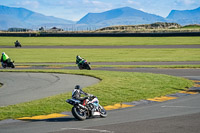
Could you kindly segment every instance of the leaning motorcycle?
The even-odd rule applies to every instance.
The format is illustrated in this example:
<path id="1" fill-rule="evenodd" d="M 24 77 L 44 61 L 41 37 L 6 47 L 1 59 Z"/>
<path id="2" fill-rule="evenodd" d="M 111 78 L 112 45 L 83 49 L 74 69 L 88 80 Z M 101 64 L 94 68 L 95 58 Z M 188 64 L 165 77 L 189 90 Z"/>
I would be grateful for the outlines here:
<path id="1" fill-rule="evenodd" d="M 91 70 L 90 64 L 91 63 L 87 62 L 87 60 L 83 60 L 81 64 L 78 65 L 78 66 L 80 70 L 84 69 Z"/>
<path id="2" fill-rule="evenodd" d="M 85 120 L 86 118 L 90 118 L 94 116 L 106 117 L 107 116 L 107 112 L 106 111 L 99 103 L 99 101 L 97 97 L 92 95 L 91 95 L 81 103 L 81 101 L 73 99 L 67 99 L 66 102 L 72 105 L 73 105 L 72 110 L 72 114 L 76 119 L 81 120 Z"/>
<path id="3" fill-rule="evenodd" d="M 15 42 L 15 47 L 22 47 L 21 43 L 17 42 Z"/>
<path id="4" fill-rule="evenodd" d="M 8 67 L 15 68 L 14 61 L 12 61 L 8 62 L 2 63 L 2 67 L 4 68 Z"/>

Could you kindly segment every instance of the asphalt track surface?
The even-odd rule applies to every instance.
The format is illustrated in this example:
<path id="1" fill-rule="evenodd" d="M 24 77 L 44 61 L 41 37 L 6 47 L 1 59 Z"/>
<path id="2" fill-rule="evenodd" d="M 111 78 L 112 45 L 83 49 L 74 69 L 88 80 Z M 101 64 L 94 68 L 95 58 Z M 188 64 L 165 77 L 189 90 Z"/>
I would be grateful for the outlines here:
<path id="1" fill-rule="evenodd" d="M 73 118 L 73 116 L 37 121 L 29 121 L 9 120 L 5 120 L 0 123 L 0 133 L 34 133 L 36 132 L 41 133 L 45 132 L 54 133 L 77 133 L 81 132 L 86 133 L 122 133 L 128 132 L 133 133 L 170 133 L 168 132 L 177 133 L 198 133 L 200 130 L 199 122 L 200 124 L 200 94 L 193 95 L 186 95 L 182 96 L 177 99 L 163 102 L 158 102 L 146 103 L 133 107 L 121 109 L 116 110 L 108 111 L 108 118 L 97 118 L 89 119 L 85 121 L 78 121 Z M 200 69 L 168 69 L 146 68 L 97 68 L 93 70 L 117 71 L 157 73 L 165 74 L 184 77 L 193 80 L 200 80 Z M 199 87 L 197 91 L 199 92 L 200 88 Z M 76 68 L 71 67 L 75 70 Z M 71 69 L 69 68 L 63 68 L 66 69 Z"/>
<path id="2" fill-rule="evenodd" d="M 82 76 L 66 74 L 46 73 L 19 73 L 11 72 L 13 73 L 7 72 L 0 72 L 0 80 L 3 84 L 3 85 L 0 89 L 0 107 L 3 106 L 11 105 L 19 103 L 26 102 L 46 97 L 63 93 L 72 91 L 75 85 L 79 84 L 83 87 L 85 87 L 98 83 L 99 81 L 98 79 L 86 76 Z"/>
<path id="3" fill-rule="evenodd" d="M 128 108 L 110 111 L 108 111 L 108 118 L 97 118 L 89 119 L 85 121 L 78 121 L 73 118 L 73 116 L 45 120 L 37 121 L 29 121 L 9 120 L 5 120 L 0 123 L 0 133 L 33 133 L 38 132 L 70 133 L 76 133 L 80 132 L 91 133 L 108 132 L 112 133 L 125 132 L 133 132 L 152 133 L 159 132 L 166 133 L 170 132 L 183 133 L 197 133 L 200 129 L 199 125 L 200 121 L 200 94 L 190 95 L 181 97 L 175 100 L 171 100 L 166 102 L 158 103 L 150 103 Z M 183 72 L 181 75 L 187 78 L 194 80 L 200 80 L 200 69 L 193 69 L 195 70 L 186 69 L 189 71 L 186 73 L 180 69 L 174 70 L 176 71 L 170 72 L 174 75 L 179 76 Z M 162 73 L 167 73 L 173 70 L 166 69 L 161 69 Z M 118 69 L 118 71 L 127 71 L 132 72 L 136 69 L 129 70 L 131 69 L 126 70 Z M 152 72 L 151 69 L 146 68 L 147 72 Z M 195 74 L 199 76 L 190 76 Z M 182 72 L 176 72 L 181 70 Z"/>

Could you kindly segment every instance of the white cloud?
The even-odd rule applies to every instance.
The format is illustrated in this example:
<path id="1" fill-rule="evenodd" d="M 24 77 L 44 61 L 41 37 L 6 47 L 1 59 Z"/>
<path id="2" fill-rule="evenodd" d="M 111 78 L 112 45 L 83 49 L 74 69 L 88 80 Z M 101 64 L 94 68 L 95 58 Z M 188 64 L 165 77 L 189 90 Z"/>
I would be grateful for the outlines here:
<path id="1" fill-rule="evenodd" d="M 131 0 L 127 0 L 126 4 L 127 2 L 127 4 L 131 4 L 139 6 L 140 4 L 141 3 Z"/>
<path id="2" fill-rule="evenodd" d="M 190 5 L 195 4 L 195 0 L 176 0 L 177 3 L 186 5 Z"/>
<path id="3" fill-rule="evenodd" d="M 83 3 L 90 3 L 90 1 L 88 0 L 83 0 Z"/>
<path id="4" fill-rule="evenodd" d="M 135 2 L 131 0 L 128 0 L 127 3 L 132 4 Z"/>
<path id="5" fill-rule="evenodd" d="M 79 9 L 81 9 L 88 12 L 100 12 L 108 10 L 114 8 L 111 6 L 113 5 L 108 2 L 105 2 L 97 0 L 82 0 L 82 4 L 79 3 Z"/>
<path id="6" fill-rule="evenodd" d="M 190 5 L 195 3 L 195 1 L 193 0 L 184 0 L 184 2 L 186 5 Z"/>
<path id="7" fill-rule="evenodd" d="M 30 1 L 29 0 L 25 1 L 17 2 L 18 7 L 19 6 L 27 7 L 30 8 L 28 7 L 35 8 L 39 8 L 40 3 L 37 1 Z"/>
<path id="8" fill-rule="evenodd" d="M 102 2 L 97 0 L 82 0 L 83 4 L 85 4 L 85 6 L 103 6 L 107 5 L 106 2 Z"/>
<path id="9" fill-rule="evenodd" d="M 102 5 L 103 3 L 99 1 L 92 1 L 93 4 L 98 5 Z"/>

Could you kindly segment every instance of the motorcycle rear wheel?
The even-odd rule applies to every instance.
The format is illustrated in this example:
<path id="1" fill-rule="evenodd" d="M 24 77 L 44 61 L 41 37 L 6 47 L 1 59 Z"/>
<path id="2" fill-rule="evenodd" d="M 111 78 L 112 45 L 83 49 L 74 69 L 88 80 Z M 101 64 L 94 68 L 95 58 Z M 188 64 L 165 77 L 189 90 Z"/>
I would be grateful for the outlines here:
<path id="1" fill-rule="evenodd" d="M 6 68 L 6 65 L 2 65 L 3 68 Z"/>
<path id="2" fill-rule="evenodd" d="M 72 113 L 75 118 L 79 120 L 85 120 L 86 118 L 86 112 L 85 111 L 81 111 L 79 108 L 73 107 L 72 109 Z"/>

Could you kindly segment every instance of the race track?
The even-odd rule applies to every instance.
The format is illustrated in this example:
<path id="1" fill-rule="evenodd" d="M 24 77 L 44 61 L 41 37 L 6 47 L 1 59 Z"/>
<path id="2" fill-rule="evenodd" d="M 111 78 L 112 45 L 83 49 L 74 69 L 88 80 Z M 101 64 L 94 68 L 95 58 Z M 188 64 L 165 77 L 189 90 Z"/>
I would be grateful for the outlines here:
<path id="1" fill-rule="evenodd" d="M 75 85 L 80 84 L 82 87 L 86 87 L 99 82 L 99 80 L 98 79 L 86 76 L 82 76 L 66 74 L 46 73 L 25 73 L 5 72 L 0 72 L 0 82 L 4 84 L 3 85 L 0 89 L 0 106 L 4 106 L 11 105 L 19 103 L 26 102 L 38 99 L 63 93 L 72 91 Z"/>
<path id="2" fill-rule="evenodd" d="M 123 133 L 127 132 L 134 133 L 132 132 L 141 133 L 154 133 L 158 132 L 167 133 L 171 132 L 182 133 L 196 133 L 200 131 L 199 122 L 200 124 L 200 94 L 185 94 L 173 100 L 162 102 L 157 102 L 145 103 L 133 107 L 115 110 L 108 111 L 108 118 L 98 118 L 88 119 L 85 121 L 78 121 L 71 115 L 66 117 L 49 119 L 45 120 L 35 121 L 31 121 L 9 120 L 0 121 L 0 133 L 36 133 L 34 132 L 43 133 L 108 133 Z M 56 88 L 60 88 L 61 91 L 71 91 L 73 87 L 76 83 L 81 81 L 76 79 L 78 77 L 71 78 L 72 75 L 67 75 L 67 77 L 63 77 L 58 74 L 40 74 L 37 78 L 35 73 L 22 73 L 21 77 L 23 77 L 21 81 L 19 79 L 18 83 L 24 83 L 24 79 L 29 84 L 24 85 L 29 87 L 32 86 L 34 91 L 39 90 L 35 84 L 41 81 L 45 81 L 42 83 L 42 88 L 48 85 L 53 93 L 55 91 L 54 82 L 56 86 L 60 83 L 64 85 Z M 99 67 L 92 70 L 115 71 L 137 72 L 154 73 L 158 73 L 184 77 L 193 80 L 200 80 L 200 69 L 168 69 L 146 68 L 114 68 Z M 4 84 L 0 89 L 2 91 L 5 86 L 9 83 L 14 81 L 19 73 L 4 73 L 4 72 L 0 74 L 0 81 L 2 82 L 2 74 L 5 74 L 5 79 L 3 82 Z M 71 80 L 72 85 L 68 84 L 66 86 L 66 82 L 68 76 Z M 93 83 L 85 84 L 86 86 L 99 82 L 96 78 Z M 200 87 L 196 87 L 194 92 L 200 92 Z M 29 79 L 37 81 L 34 83 L 30 83 L 27 81 Z M 61 68 L 64 69 L 78 69 L 73 67 Z M 10 86 L 10 91 L 7 93 L 12 93 L 11 89 L 14 84 Z M 23 92 L 25 88 L 21 88 L 21 92 Z M 49 88 L 44 88 L 44 92 Z M 200 62 L 192 62 L 198 64 Z M 20 92 L 20 90 L 16 90 L 16 92 Z M 42 69 L 39 66 L 38 69 Z M 10 75 L 15 75 L 13 77 Z M 66 81 L 63 83 L 61 81 Z M 71 87 L 66 87 L 69 85 Z M 18 95 L 23 95 L 19 93 Z"/>
<path id="3" fill-rule="evenodd" d="M 5 120 L 0 123 L 0 133 L 31 133 L 40 132 L 63 133 L 79 133 L 80 131 L 84 133 L 93 133 L 106 132 L 110 133 L 127 132 L 131 132 L 135 131 L 140 132 L 147 133 L 155 131 L 160 131 L 171 132 L 176 131 L 176 133 L 187 133 L 192 130 L 192 131 L 196 132 L 200 130 L 199 126 L 197 126 L 197 123 L 200 123 L 200 119 L 193 119 L 200 116 L 200 93 L 195 95 L 190 95 L 181 97 L 177 99 L 159 103 L 141 104 L 143 105 L 118 110 L 108 111 L 109 114 L 107 118 L 99 118 L 89 119 L 84 122 L 76 121 L 73 116 L 51 119 L 33 122 L 29 121 L 9 120 Z M 33 73 L 33 75 L 29 73 L 22 74 L 25 78 L 25 79 L 31 75 L 34 80 L 38 81 L 37 78 L 41 79 L 46 80 L 43 86 L 46 86 L 46 84 L 56 83 L 56 78 L 57 74 L 48 74 L 40 75 L 36 78 L 37 74 Z M 200 80 L 200 76 L 199 69 L 193 69 L 182 75 L 187 78 L 194 80 Z M 22 73 L 4 73 L 6 78 L 7 76 L 10 81 L 14 80 L 8 75 L 16 75 Z M 66 87 L 61 87 L 61 91 L 67 91 L 66 83 L 63 85 Z M 165 70 L 161 73 L 166 73 L 170 71 L 164 69 L 158 69 L 160 73 L 163 70 Z M 135 70 L 126 69 L 124 70 L 118 69 L 118 71 L 129 71 L 131 72 Z M 176 68 L 173 72 L 173 75 L 180 75 L 178 71 L 176 74 Z M 190 76 L 196 73 L 198 76 Z M 152 72 L 151 68 L 147 72 Z M 96 78 L 94 83 L 98 82 Z M 66 77 L 62 80 L 66 81 Z M 71 91 L 71 87 L 67 90 Z M 113 71 L 116 71 L 116 67 Z M 43 78 L 47 76 L 47 79 Z M 179 125 L 181 129 L 177 127 Z M 158 126 L 156 125 L 161 124 Z M 15 78 L 15 76 L 12 77 Z"/>

